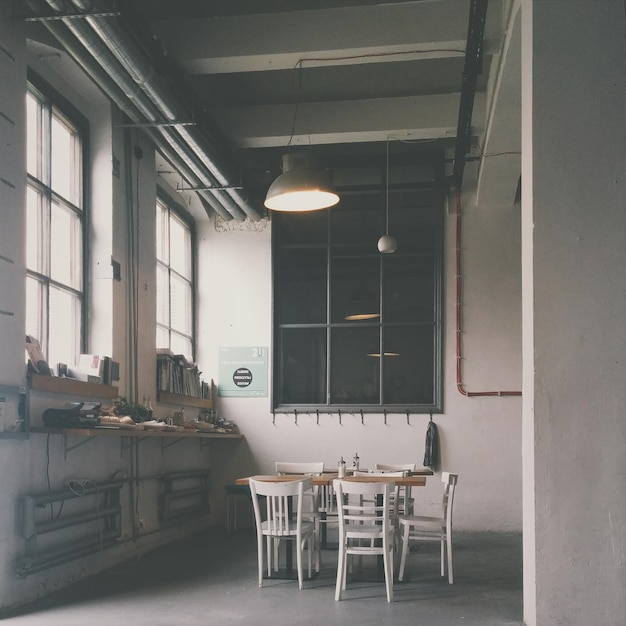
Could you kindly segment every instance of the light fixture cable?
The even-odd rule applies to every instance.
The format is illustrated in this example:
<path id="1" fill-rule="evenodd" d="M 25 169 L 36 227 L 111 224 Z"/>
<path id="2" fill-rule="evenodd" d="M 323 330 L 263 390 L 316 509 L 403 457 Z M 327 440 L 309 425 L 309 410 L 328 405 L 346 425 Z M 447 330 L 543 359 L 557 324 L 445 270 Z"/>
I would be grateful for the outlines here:
<path id="1" fill-rule="evenodd" d="M 385 234 L 379 238 L 377 246 L 379 251 L 384 254 L 394 253 L 397 248 L 397 243 L 396 238 L 389 234 L 389 175 L 390 171 L 389 164 L 389 138 L 387 136 L 386 147 L 385 187 Z"/>

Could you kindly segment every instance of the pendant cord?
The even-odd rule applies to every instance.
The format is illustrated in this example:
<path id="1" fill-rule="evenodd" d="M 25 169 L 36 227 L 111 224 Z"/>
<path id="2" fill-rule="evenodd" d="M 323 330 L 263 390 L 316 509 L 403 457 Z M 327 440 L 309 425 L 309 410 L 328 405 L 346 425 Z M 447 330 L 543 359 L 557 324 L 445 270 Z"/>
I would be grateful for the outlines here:
<path id="1" fill-rule="evenodd" d="M 386 213 L 386 235 L 390 234 L 389 233 L 389 140 L 387 137 L 386 148 L 386 181 L 385 179 L 386 189 L 385 207 Z"/>

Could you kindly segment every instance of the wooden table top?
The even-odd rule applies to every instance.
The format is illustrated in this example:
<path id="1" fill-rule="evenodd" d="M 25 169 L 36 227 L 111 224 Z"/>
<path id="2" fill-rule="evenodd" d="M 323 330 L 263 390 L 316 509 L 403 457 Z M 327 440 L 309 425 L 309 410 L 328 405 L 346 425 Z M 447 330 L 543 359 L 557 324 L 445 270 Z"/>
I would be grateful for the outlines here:
<path id="1" fill-rule="evenodd" d="M 388 476 L 384 474 L 367 474 L 369 475 L 351 476 L 347 476 L 342 479 L 352 482 L 392 482 L 397 485 L 411 487 L 425 486 L 426 482 L 426 476 L 422 475 L 402 476 Z M 297 475 L 258 475 L 236 479 L 235 483 L 239 485 L 248 485 L 250 478 L 260 481 L 269 482 L 283 482 L 299 480 L 307 476 Z M 337 473 L 323 473 L 323 474 L 310 476 L 314 485 L 330 485 L 334 479 L 337 479 Z"/>

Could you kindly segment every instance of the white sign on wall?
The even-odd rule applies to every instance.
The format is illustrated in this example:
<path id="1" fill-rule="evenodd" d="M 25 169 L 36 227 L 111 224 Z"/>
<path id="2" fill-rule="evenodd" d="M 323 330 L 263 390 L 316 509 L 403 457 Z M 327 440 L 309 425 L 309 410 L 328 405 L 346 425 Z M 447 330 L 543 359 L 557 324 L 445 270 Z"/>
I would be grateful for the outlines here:
<path id="1" fill-rule="evenodd" d="M 267 396 L 268 364 L 268 347 L 219 347 L 218 395 L 222 397 L 262 397 Z"/>

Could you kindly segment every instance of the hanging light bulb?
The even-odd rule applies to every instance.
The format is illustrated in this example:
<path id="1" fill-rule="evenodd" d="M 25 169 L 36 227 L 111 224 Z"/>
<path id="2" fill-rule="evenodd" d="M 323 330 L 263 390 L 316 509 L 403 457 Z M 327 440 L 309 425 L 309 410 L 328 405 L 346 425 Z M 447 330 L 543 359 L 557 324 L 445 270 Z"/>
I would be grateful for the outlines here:
<path id="1" fill-rule="evenodd" d="M 394 253 L 397 248 L 397 241 L 394 236 L 389 234 L 389 142 L 387 139 L 386 150 L 386 178 L 385 182 L 386 188 L 385 202 L 386 222 L 386 234 L 380 237 L 378 241 L 378 249 L 381 253 L 386 254 Z"/>

